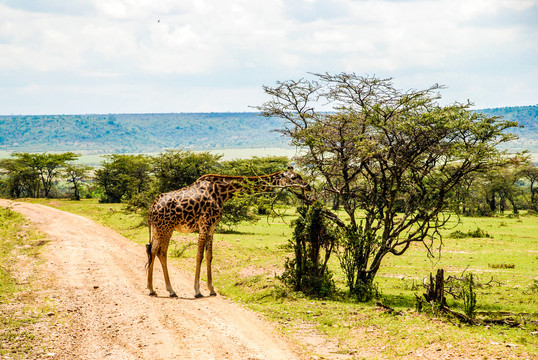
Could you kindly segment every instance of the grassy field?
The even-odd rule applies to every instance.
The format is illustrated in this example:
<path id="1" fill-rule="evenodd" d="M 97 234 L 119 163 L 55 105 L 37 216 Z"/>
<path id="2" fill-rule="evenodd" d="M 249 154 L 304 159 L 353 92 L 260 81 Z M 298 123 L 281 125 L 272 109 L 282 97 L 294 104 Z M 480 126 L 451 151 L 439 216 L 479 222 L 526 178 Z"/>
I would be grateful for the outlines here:
<path id="1" fill-rule="evenodd" d="M 32 358 L 35 353 L 39 352 L 36 347 L 45 345 L 40 343 L 38 332 L 35 325 L 47 320 L 51 309 L 38 290 L 42 288 L 44 283 L 37 281 L 37 266 L 39 262 L 39 253 L 44 241 L 43 237 L 26 224 L 22 216 L 6 208 L 0 208 L 0 358 L 21 359 Z"/>
<path id="2" fill-rule="evenodd" d="M 286 215 L 279 218 L 262 218 L 257 223 L 240 225 L 235 233 L 215 234 L 213 267 L 215 285 L 218 292 L 263 314 L 278 325 L 281 331 L 298 340 L 316 334 L 329 337 L 341 354 L 353 354 L 355 358 L 414 358 L 418 356 L 433 357 L 440 353 L 471 358 L 538 358 L 538 217 L 523 215 L 519 217 L 462 218 L 460 223 L 453 219 L 452 228 L 446 231 L 442 253 L 434 259 L 428 258 L 423 247 L 418 245 L 411 248 L 401 257 L 386 257 L 377 279 L 381 297 L 370 303 L 358 303 L 345 296 L 344 280 L 335 255 L 330 266 L 341 294 L 333 299 L 311 299 L 290 291 L 274 276 L 282 273 L 284 261 L 291 254 L 287 244 L 292 232 L 290 224 L 294 217 L 294 209 L 288 209 Z M 479 285 L 476 291 L 479 314 L 508 312 L 522 325 L 514 327 L 496 325 L 476 326 L 467 325 L 428 310 L 419 313 L 415 310 L 416 296 L 424 293 L 423 279 L 440 268 L 445 269 L 445 276 L 457 276 L 472 272 Z M 142 218 L 125 212 L 121 204 L 99 204 L 94 199 L 79 202 L 59 200 L 38 200 L 42 203 L 92 218 L 141 244 L 147 242 L 147 227 L 141 224 Z M 196 234 L 175 234 L 169 252 L 171 262 L 193 273 Z M 454 238 L 449 235 L 457 230 L 465 233 L 479 229 L 488 234 L 480 238 Z M 463 313 L 462 303 L 448 296 L 448 306 Z M 393 312 L 379 306 L 376 301 L 392 308 Z"/>

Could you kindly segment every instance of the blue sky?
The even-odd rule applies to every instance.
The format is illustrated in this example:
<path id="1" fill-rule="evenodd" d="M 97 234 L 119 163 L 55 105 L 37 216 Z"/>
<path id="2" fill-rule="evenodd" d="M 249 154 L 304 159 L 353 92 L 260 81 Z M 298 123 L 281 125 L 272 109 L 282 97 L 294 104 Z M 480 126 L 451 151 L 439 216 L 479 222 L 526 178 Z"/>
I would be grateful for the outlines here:
<path id="1" fill-rule="evenodd" d="M 444 103 L 472 100 L 477 108 L 538 104 L 538 0 L 263 0 L 0 0 L 0 114 L 55 114 L 252 111 L 251 106 L 261 105 L 267 99 L 261 85 L 273 85 L 277 81 L 307 77 L 310 72 L 347 72 L 393 78 L 396 86 L 404 90 L 425 88 L 436 83 L 447 85 L 442 94 Z"/>

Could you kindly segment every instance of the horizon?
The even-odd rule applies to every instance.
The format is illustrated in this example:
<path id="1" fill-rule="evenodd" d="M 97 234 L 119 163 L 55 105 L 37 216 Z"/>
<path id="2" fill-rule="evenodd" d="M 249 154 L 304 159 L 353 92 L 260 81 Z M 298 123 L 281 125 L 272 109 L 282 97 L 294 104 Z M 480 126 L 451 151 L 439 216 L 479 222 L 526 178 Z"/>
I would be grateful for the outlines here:
<path id="1" fill-rule="evenodd" d="M 111 113 L 66 113 L 62 114 L 58 113 L 38 114 L 0 114 L 0 116 L 76 116 L 85 115 L 89 116 L 112 115 L 146 115 L 157 114 L 161 115 L 170 114 L 183 114 L 187 115 L 194 114 L 262 114 L 258 111 L 201 111 L 199 112 L 158 112 L 136 113 L 125 113 L 127 112 Z M 528 105 L 506 106 L 499 107 L 479 108 L 474 108 L 470 111 L 490 110 L 497 109 L 509 108 L 532 107 L 538 106 L 538 102 L 537 104 Z"/>

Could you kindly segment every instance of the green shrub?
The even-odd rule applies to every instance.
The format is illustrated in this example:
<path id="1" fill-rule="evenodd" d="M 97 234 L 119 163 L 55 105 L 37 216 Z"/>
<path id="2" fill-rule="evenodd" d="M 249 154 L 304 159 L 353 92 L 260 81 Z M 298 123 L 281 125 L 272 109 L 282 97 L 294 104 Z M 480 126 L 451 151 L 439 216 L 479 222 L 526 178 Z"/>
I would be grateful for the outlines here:
<path id="1" fill-rule="evenodd" d="M 450 237 L 455 239 L 468 238 L 493 238 L 490 234 L 483 230 L 479 228 L 475 229 L 477 230 L 472 231 L 470 230 L 466 232 L 463 232 L 459 230 L 455 231 L 450 234 Z"/>
<path id="2" fill-rule="evenodd" d="M 462 289 L 462 296 L 464 307 L 464 312 L 470 319 L 474 319 L 476 315 L 476 309 L 477 305 L 476 298 L 476 294 L 474 290 L 475 286 L 473 279 L 473 275 L 471 272 L 464 280 L 464 285 Z"/>
<path id="3" fill-rule="evenodd" d="M 303 206 L 298 209 L 300 216 L 293 224 L 295 226 L 294 231 L 293 239 L 290 240 L 290 244 L 293 248 L 295 253 L 295 257 L 287 260 L 285 264 L 285 271 L 279 278 L 285 283 L 293 287 L 295 291 L 300 291 L 307 295 L 323 297 L 328 297 L 334 293 L 335 287 L 332 275 L 327 266 L 328 261 L 333 248 L 336 242 L 336 236 L 328 221 L 325 218 L 322 205 L 317 202 L 310 206 Z"/>

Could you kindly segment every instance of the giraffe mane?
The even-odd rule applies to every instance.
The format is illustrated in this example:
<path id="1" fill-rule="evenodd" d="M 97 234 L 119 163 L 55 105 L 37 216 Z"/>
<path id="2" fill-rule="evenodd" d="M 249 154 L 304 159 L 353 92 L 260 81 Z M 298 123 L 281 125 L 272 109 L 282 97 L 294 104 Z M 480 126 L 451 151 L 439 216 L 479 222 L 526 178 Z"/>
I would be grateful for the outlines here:
<path id="1" fill-rule="evenodd" d="M 281 172 L 276 172 L 271 174 L 256 176 L 236 176 L 228 175 L 210 174 L 206 174 L 201 176 L 198 180 L 201 180 L 209 178 L 231 179 L 243 180 L 245 179 L 250 180 L 254 180 L 262 178 L 271 178 L 277 175 L 284 173 L 284 171 L 279 171 Z"/>

